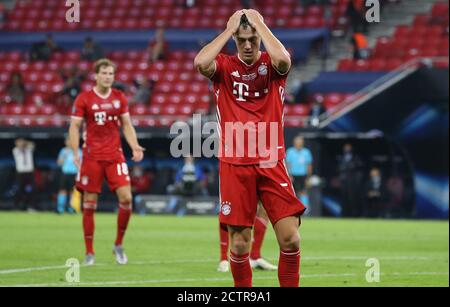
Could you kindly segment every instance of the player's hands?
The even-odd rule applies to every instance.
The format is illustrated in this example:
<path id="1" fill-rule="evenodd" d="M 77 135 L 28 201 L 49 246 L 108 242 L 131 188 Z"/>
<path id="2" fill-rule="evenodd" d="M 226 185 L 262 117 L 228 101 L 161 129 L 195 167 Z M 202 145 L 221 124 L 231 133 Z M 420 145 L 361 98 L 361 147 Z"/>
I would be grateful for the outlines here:
<path id="1" fill-rule="evenodd" d="M 243 14 L 243 10 L 238 10 L 240 11 L 236 11 L 230 18 L 227 23 L 227 30 L 231 30 L 233 34 L 234 33 L 238 31 L 240 24 L 241 17 L 244 13 Z"/>
<path id="2" fill-rule="evenodd" d="M 256 27 L 256 24 L 260 23 L 264 23 L 264 19 L 261 14 L 257 11 L 253 9 L 244 9 L 243 11 L 247 18 L 251 26 L 254 28 Z"/>
<path id="3" fill-rule="evenodd" d="M 78 154 L 74 154 L 73 159 L 73 161 L 75 165 L 79 170 L 81 165 L 81 160 Z"/>
<path id="4" fill-rule="evenodd" d="M 132 160 L 135 162 L 139 162 L 143 159 L 144 155 L 145 148 L 144 148 L 139 145 L 136 145 L 138 146 L 132 148 L 132 153 L 133 155 Z"/>

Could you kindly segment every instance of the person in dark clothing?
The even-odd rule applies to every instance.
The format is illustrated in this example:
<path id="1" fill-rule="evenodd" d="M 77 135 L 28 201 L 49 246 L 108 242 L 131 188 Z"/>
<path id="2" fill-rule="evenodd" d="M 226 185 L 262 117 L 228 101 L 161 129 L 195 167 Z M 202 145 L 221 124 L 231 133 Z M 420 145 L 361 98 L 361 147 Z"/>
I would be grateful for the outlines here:
<path id="1" fill-rule="evenodd" d="M 22 138 L 20 138 L 15 141 L 15 146 L 12 151 L 15 162 L 17 179 L 17 185 L 18 187 L 15 198 L 15 209 L 26 210 L 30 212 L 34 212 L 34 200 L 35 188 L 34 171 L 35 171 L 33 155 L 35 148 L 35 144 Z"/>
<path id="2" fill-rule="evenodd" d="M 30 53 L 30 57 L 31 61 L 35 61 L 39 60 L 48 61 L 50 58 L 53 52 L 59 51 L 63 50 L 54 42 L 52 35 L 48 35 L 45 41 L 39 42 L 33 44 Z"/>
<path id="3" fill-rule="evenodd" d="M 315 99 L 310 111 L 309 116 L 310 114 L 310 120 L 309 125 L 312 127 L 318 127 L 320 123 L 320 116 L 327 111 L 323 105 L 323 98 L 321 99 Z"/>
<path id="4" fill-rule="evenodd" d="M 95 61 L 100 59 L 103 58 L 103 53 L 102 49 L 99 44 L 94 41 L 91 37 L 87 37 L 84 42 L 83 49 L 82 47 L 81 54 L 81 58 L 84 60 L 91 61 Z"/>
<path id="5" fill-rule="evenodd" d="M 23 78 L 20 72 L 15 72 L 11 75 L 11 79 L 9 84 L 6 89 L 7 93 L 7 97 L 4 99 L 6 103 L 13 102 L 13 103 L 17 103 L 23 105 L 25 101 L 26 90 L 25 87 L 24 83 Z"/>
<path id="6" fill-rule="evenodd" d="M 386 214 L 388 193 L 385 183 L 378 168 L 372 168 L 370 172 L 369 179 L 367 183 L 365 188 L 363 216 L 368 217 L 385 217 Z"/>
<path id="7" fill-rule="evenodd" d="M 362 32 L 367 33 L 368 29 L 368 24 L 365 18 L 366 10 L 365 5 L 365 1 L 363 0 L 350 0 L 348 3 L 347 9 L 346 13 L 349 18 L 351 27 L 354 33 L 355 32 Z"/>
<path id="8" fill-rule="evenodd" d="M 345 217 L 357 217 L 361 215 L 361 190 L 362 172 L 361 174 L 362 163 L 360 159 L 353 151 L 353 146 L 348 143 L 344 145 L 343 154 L 339 159 L 339 172 L 343 210 L 342 215 Z"/>

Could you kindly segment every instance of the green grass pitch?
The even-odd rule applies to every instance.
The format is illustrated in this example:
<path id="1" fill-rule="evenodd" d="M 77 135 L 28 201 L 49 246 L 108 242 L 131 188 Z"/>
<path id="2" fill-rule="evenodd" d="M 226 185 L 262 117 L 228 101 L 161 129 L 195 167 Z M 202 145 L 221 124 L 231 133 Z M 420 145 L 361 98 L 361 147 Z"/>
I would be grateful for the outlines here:
<path id="1" fill-rule="evenodd" d="M 231 273 L 220 273 L 216 271 L 219 255 L 217 217 L 133 216 L 124 244 L 130 263 L 124 266 L 116 265 L 111 250 L 116 231 L 116 216 L 112 214 L 96 214 L 95 248 L 97 264 L 92 267 L 80 267 L 80 284 L 66 283 L 66 261 L 70 258 L 83 259 L 84 250 L 80 215 L 59 216 L 51 214 L 0 213 L 0 286 L 181 286 L 211 286 L 216 287 L 233 286 Z M 449 286 L 449 221 L 406 221 L 326 219 L 304 218 L 300 233 L 302 237 L 301 286 Z M 269 227 L 263 247 L 263 256 L 277 263 L 278 250 L 273 230 Z M 254 286 L 278 286 L 277 272 L 254 271 Z M 366 273 L 371 267 L 365 266 L 368 258 L 376 258 L 379 262 L 380 282 L 366 282 Z"/>

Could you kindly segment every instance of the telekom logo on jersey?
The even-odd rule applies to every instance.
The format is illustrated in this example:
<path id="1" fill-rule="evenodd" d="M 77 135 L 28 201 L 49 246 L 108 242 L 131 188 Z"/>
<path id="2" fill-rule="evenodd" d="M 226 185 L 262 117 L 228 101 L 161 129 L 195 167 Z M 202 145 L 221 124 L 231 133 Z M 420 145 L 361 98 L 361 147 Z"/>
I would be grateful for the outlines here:
<path id="1" fill-rule="evenodd" d="M 248 96 L 249 94 L 248 89 L 249 91 L 249 87 L 247 84 L 243 83 L 235 82 L 234 80 L 233 88 L 236 88 L 233 90 L 233 94 L 238 96 L 237 101 L 246 101 L 244 98 L 244 96 Z"/>
<path id="2" fill-rule="evenodd" d="M 208 158 L 216 157 L 235 158 L 261 158 L 260 167 L 265 168 L 272 168 L 276 166 L 279 159 L 279 155 L 280 149 L 285 149 L 279 146 L 279 122 L 257 122 L 259 123 L 249 122 L 245 123 L 239 122 L 224 122 L 225 131 L 222 130 L 221 125 L 214 121 L 210 121 L 202 122 L 202 114 L 194 114 L 192 128 L 187 122 L 177 122 L 172 125 L 170 129 L 170 134 L 176 137 L 172 140 L 170 148 L 171 155 L 175 158 L 190 156 L 197 158 L 203 157 Z M 223 146 L 220 145 L 224 131 Z"/>

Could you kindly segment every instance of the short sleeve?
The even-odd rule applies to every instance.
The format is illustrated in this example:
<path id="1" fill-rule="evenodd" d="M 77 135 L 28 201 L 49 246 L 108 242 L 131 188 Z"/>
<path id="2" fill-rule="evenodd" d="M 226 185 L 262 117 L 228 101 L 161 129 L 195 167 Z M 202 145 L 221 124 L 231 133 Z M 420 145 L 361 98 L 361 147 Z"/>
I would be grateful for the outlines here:
<path id="1" fill-rule="evenodd" d="M 72 117 L 84 118 L 86 115 L 85 104 L 84 95 L 78 95 L 74 103 L 72 111 Z"/>
<path id="2" fill-rule="evenodd" d="M 224 64 L 226 57 L 224 54 L 220 54 L 216 57 L 215 62 L 215 71 L 211 78 L 212 81 L 218 81 L 220 80 L 223 73 L 224 68 Z"/>
<path id="3" fill-rule="evenodd" d="M 122 115 L 128 113 L 129 113 L 128 100 L 125 95 L 121 92 L 120 95 L 121 104 L 120 115 Z"/>
<path id="4" fill-rule="evenodd" d="M 59 153 L 58 158 L 58 160 L 62 159 L 64 156 L 65 149 L 63 148 L 62 148 Z"/>
<path id="5" fill-rule="evenodd" d="M 288 71 L 283 74 L 280 73 L 274 66 L 270 57 L 271 56 L 268 56 L 270 63 L 270 65 L 271 73 L 274 78 L 281 79 L 287 79 L 287 77 L 292 68 L 292 64 Z"/>

